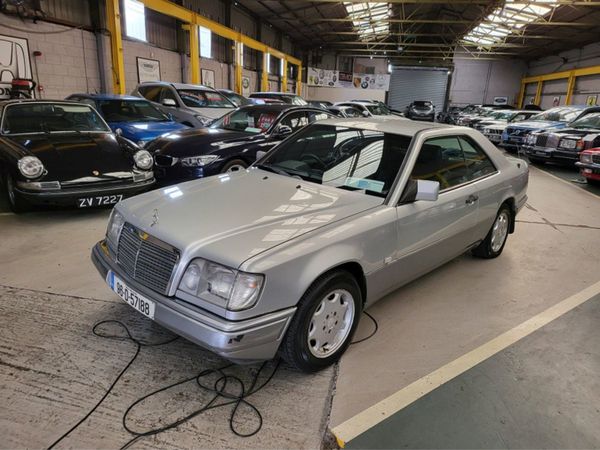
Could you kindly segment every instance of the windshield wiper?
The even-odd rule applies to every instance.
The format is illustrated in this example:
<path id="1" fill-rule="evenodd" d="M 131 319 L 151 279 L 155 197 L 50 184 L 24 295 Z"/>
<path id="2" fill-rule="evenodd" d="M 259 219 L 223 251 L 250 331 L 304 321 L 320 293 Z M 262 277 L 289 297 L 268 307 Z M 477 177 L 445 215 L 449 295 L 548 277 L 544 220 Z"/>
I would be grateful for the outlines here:
<path id="1" fill-rule="evenodd" d="M 291 176 L 291 174 L 284 170 L 267 164 L 257 164 L 259 165 L 255 165 L 255 167 L 274 173 L 285 176 Z"/>

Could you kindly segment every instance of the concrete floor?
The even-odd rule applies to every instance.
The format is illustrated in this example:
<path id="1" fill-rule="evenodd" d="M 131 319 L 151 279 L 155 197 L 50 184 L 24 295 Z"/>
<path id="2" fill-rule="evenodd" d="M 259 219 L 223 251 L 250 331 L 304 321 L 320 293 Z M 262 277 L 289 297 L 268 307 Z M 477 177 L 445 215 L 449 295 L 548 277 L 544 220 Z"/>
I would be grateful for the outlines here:
<path id="1" fill-rule="evenodd" d="M 337 380 L 334 368 L 310 377 L 281 368 L 270 385 L 252 399 L 264 417 L 264 429 L 248 440 L 234 436 L 228 429 L 229 411 L 219 409 L 198 417 L 177 429 L 139 442 L 133 447 L 319 448 L 325 429 L 340 423 L 401 388 L 552 305 L 599 280 L 597 263 L 600 252 L 600 216 L 599 199 L 576 184 L 568 184 L 532 167 L 528 206 L 520 216 L 516 234 L 511 235 L 503 256 L 495 260 L 483 261 L 464 256 L 385 298 L 369 311 L 379 320 L 380 330 L 374 338 L 350 348 L 339 366 Z M 0 198 L 0 286 L 0 392 L 0 433 L 3 437 L 2 447 L 45 447 L 86 413 L 133 354 L 132 343 L 109 341 L 93 336 L 90 329 L 98 320 L 120 318 L 147 339 L 160 340 L 165 334 L 158 326 L 136 314 L 110 292 L 89 262 L 90 248 L 104 233 L 109 211 L 43 211 L 16 216 L 5 212 L 5 199 Z M 120 447 L 130 436 L 121 428 L 121 416 L 128 405 L 151 390 L 207 368 L 221 366 L 224 361 L 180 339 L 167 346 L 143 349 L 140 357 L 103 406 L 63 443 L 65 447 Z M 157 399 L 132 417 L 141 429 L 158 423 L 157 410 L 172 419 L 174 413 L 190 410 L 206 397 L 192 385 Z M 248 380 L 256 367 L 237 367 L 231 370 Z M 372 324 L 363 319 L 357 337 L 368 333 Z M 251 423 L 252 416 L 240 416 Z"/>

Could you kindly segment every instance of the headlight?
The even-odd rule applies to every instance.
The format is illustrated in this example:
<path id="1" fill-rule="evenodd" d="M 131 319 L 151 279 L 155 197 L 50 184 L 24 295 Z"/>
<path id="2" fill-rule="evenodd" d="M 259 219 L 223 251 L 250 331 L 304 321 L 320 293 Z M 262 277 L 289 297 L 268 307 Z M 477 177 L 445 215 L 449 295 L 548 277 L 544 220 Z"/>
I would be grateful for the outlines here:
<path id="1" fill-rule="evenodd" d="M 25 156 L 18 161 L 18 168 L 21 173 L 24 177 L 32 179 L 37 178 L 42 175 L 44 171 L 44 167 L 41 161 L 37 157 L 31 156 Z"/>
<path id="2" fill-rule="evenodd" d="M 200 115 L 195 115 L 195 118 L 199 121 L 202 126 L 206 126 L 210 125 L 213 121 L 213 119 Z"/>
<path id="3" fill-rule="evenodd" d="M 185 167 L 201 167 L 209 164 L 218 159 L 220 157 L 217 155 L 199 155 L 201 156 L 186 157 L 180 159 L 181 165 Z"/>
<path id="4" fill-rule="evenodd" d="M 125 221 L 123 216 L 115 209 L 113 208 L 110 216 L 106 234 L 107 240 L 116 245 L 118 242 L 121 232 L 123 226 Z"/>
<path id="5" fill-rule="evenodd" d="M 148 151 L 144 150 L 140 150 L 134 154 L 134 161 L 137 167 L 143 170 L 148 170 L 152 168 L 153 164 L 153 159 L 151 155 Z"/>
<path id="6" fill-rule="evenodd" d="M 592 154 L 590 153 L 581 153 L 580 157 L 580 161 L 583 163 L 592 163 Z"/>
<path id="7" fill-rule="evenodd" d="M 188 266 L 179 285 L 179 289 L 194 296 L 233 311 L 248 309 L 256 304 L 264 281 L 264 275 L 243 272 L 215 263 L 202 259 L 195 259 Z"/>

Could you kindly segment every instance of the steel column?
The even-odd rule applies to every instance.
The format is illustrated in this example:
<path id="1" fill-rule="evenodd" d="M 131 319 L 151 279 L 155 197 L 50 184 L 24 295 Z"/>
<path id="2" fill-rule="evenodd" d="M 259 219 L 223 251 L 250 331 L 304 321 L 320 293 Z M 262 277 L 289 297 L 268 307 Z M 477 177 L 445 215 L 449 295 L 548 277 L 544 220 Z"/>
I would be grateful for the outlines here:
<path id="1" fill-rule="evenodd" d="M 574 74 L 572 73 L 571 73 L 568 78 L 567 92 L 565 102 L 566 105 L 570 105 L 571 103 L 573 93 L 575 85 L 576 78 Z"/>
<path id="2" fill-rule="evenodd" d="M 195 24 L 191 24 L 188 26 L 184 26 L 184 28 L 189 30 L 190 61 L 190 79 L 192 84 L 201 84 L 200 67 L 199 38 L 199 26 Z"/>
<path id="3" fill-rule="evenodd" d="M 112 71 L 113 86 L 112 90 L 114 94 L 126 94 L 123 53 L 123 47 L 121 29 L 121 17 L 120 13 L 119 0 L 106 0 L 106 17 L 107 27 L 110 33 L 111 54 L 112 62 Z"/>
<path id="4" fill-rule="evenodd" d="M 243 60 L 243 51 L 244 45 L 240 42 L 235 42 L 235 90 L 238 94 L 242 94 L 242 82 Z"/>
<path id="5" fill-rule="evenodd" d="M 263 52 L 262 55 L 262 62 L 261 85 L 261 91 L 264 92 L 269 91 L 269 83 L 268 79 L 269 69 L 267 62 L 270 59 L 267 52 Z"/>
<path id="6" fill-rule="evenodd" d="M 543 80 L 539 80 L 537 86 L 536 94 L 535 96 L 534 103 L 539 106 L 541 101 L 542 90 L 543 86 Z"/>
<path id="7" fill-rule="evenodd" d="M 300 96 L 302 95 L 302 65 L 301 63 L 297 65 L 297 69 L 296 88 L 296 94 Z"/>
<path id="8" fill-rule="evenodd" d="M 286 58 L 282 59 L 283 63 L 282 62 L 283 68 L 283 73 L 281 74 L 282 92 L 287 92 L 288 84 L 288 64 Z"/>

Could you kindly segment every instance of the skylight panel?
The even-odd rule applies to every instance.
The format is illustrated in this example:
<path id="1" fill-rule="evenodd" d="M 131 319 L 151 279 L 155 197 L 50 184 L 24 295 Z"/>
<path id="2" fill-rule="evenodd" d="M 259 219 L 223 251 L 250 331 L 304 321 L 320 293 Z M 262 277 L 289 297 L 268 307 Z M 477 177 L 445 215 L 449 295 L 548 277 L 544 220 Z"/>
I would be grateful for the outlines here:
<path id="1" fill-rule="evenodd" d="M 353 26 L 361 39 L 365 40 L 382 37 L 389 35 L 390 28 L 389 24 L 386 20 L 390 17 L 391 13 L 389 4 L 363 2 L 359 3 L 343 2 L 349 17 L 352 21 Z"/>

